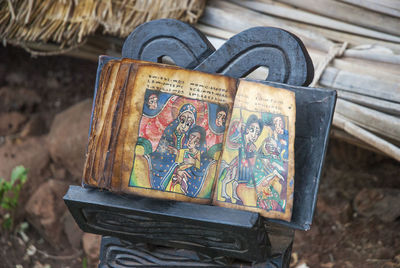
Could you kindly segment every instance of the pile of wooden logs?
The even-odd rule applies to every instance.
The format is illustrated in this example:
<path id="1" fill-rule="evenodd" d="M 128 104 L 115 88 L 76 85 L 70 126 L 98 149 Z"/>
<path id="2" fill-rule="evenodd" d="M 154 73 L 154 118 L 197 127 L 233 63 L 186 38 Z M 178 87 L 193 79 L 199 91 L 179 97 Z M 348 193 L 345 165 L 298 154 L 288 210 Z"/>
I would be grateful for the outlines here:
<path id="1" fill-rule="evenodd" d="M 251 27 L 260 26 L 267 26 L 283 28 L 299 36 L 307 48 L 313 61 L 316 73 L 312 86 L 335 88 L 339 94 L 334 118 L 332 135 L 361 147 L 383 153 L 400 161 L 400 12 L 400 0 L 369 0 L 365 1 L 351 0 L 280 0 L 276 1 L 270 0 L 246 1 L 232 0 L 230 1 L 209 1 L 197 27 L 209 36 L 212 43 L 217 47 L 236 33 Z"/>

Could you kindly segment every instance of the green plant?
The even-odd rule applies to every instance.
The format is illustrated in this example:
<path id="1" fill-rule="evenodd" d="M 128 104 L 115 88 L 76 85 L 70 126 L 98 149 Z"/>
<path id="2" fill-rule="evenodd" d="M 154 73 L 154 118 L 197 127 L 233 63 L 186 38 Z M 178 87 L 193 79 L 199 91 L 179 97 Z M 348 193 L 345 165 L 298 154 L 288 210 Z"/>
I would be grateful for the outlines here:
<path id="1" fill-rule="evenodd" d="M 82 261 L 82 268 L 87 268 L 88 264 L 87 262 L 87 258 L 85 256 Z"/>
<path id="2" fill-rule="evenodd" d="M 14 215 L 15 211 L 18 206 L 18 201 L 20 192 L 22 185 L 26 182 L 27 178 L 27 170 L 22 166 L 18 166 L 13 169 L 11 176 L 10 182 L 0 177 L 0 207 L 4 209 L 6 213 L 3 217 L 3 227 L 7 230 L 11 230 L 14 225 Z"/>

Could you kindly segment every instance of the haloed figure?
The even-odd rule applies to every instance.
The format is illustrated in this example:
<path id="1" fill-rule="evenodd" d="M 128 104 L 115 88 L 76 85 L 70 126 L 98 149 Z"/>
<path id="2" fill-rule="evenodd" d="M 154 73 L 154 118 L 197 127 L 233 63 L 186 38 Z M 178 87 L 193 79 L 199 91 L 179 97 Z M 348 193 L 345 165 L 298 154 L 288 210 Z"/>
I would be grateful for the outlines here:
<path id="1" fill-rule="evenodd" d="M 150 94 L 146 102 L 149 108 L 149 109 L 154 110 L 156 110 L 158 106 L 158 98 L 157 94 L 153 93 L 155 94 Z"/>
<path id="2" fill-rule="evenodd" d="M 188 139 L 188 131 L 195 125 L 197 112 L 195 107 L 191 104 L 184 104 L 181 108 L 177 117 L 167 126 L 162 135 L 156 150 L 148 156 L 152 166 L 151 173 L 151 184 L 154 189 L 165 190 L 172 174 L 177 164 L 175 161 L 178 151 L 184 147 Z"/>
<path id="3" fill-rule="evenodd" d="M 226 108 L 224 107 L 218 106 L 215 122 L 216 126 L 219 127 L 224 127 L 225 125 L 227 114 Z"/>
<path id="4" fill-rule="evenodd" d="M 275 143 L 275 147 L 278 148 L 273 152 L 278 154 L 282 159 L 287 159 L 288 157 L 288 132 L 285 128 L 285 123 L 281 116 L 276 116 L 273 120 L 274 127 L 273 128 L 273 133 L 271 139 L 271 141 Z"/>
<path id="5" fill-rule="evenodd" d="M 257 148 L 255 144 L 263 129 L 263 122 L 253 113 L 248 119 L 244 128 L 239 124 L 231 135 L 229 136 L 230 142 L 238 144 L 238 148 L 239 154 L 231 162 L 228 167 L 222 182 L 222 197 L 224 197 L 229 203 L 231 199 L 226 191 L 226 185 L 232 182 L 232 197 L 237 200 L 237 204 L 243 203 L 237 195 L 236 190 L 239 183 L 251 184 L 253 183 L 252 170 L 255 160 L 255 155 Z"/>
<path id="6" fill-rule="evenodd" d="M 200 169 L 200 146 L 203 146 L 205 142 L 205 132 L 203 128 L 199 126 L 196 126 L 192 128 L 190 133 L 189 138 L 187 145 L 188 150 L 186 154 L 184 154 L 183 159 L 184 166 L 185 165 L 189 165 L 193 166 L 193 164 L 196 168 Z"/>
<path id="7" fill-rule="evenodd" d="M 193 111 L 189 110 L 188 110 L 181 113 L 178 118 L 179 122 L 177 127 L 176 128 L 176 133 L 175 133 L 177 136 L 182 135 L 188 131 L 191 126 L 195 123 L 195 117 Z"/>
<path id="8" fill-rule="evenodd" d="M 178 150 L 174 149 L 176 156 L 177 154 L 176 161 L 178 165 L 175 170 L 170 187 L 166 187 L 169 191 L 188 193 L 189 184 L 188 183 L 191 178 L 192 178 L 189 172 L 190 167 L 194 171 L 198 172 L 201 167 L 201 152 L 204 147 L 205 149 L 205 138 L 206 134 L 204 129 L 200 126 L 194 126 L 189 132 L 189 137 L 185 148 Z M 174 187 L 179 183 L 180 187 Z M 191 184 L 195 183 L 197 182 L 192 181 Z"/>
<path id="9" fill-rule="evenodd" d="M 282 197 L 282 190 L 286 184 L 286 181 L 288 169 L 288 132 L 285 128 L 285 120 L 280 116 L 275 116 L 273 119 L 272 133 L 264 140 L 262 145 L 259 150 L 256 160 L 254 174 L 254 176 L 258 194 L 257 199 L 257 206 L 266 210 L 285 211 L 286 199 L 284 195 Z"/>

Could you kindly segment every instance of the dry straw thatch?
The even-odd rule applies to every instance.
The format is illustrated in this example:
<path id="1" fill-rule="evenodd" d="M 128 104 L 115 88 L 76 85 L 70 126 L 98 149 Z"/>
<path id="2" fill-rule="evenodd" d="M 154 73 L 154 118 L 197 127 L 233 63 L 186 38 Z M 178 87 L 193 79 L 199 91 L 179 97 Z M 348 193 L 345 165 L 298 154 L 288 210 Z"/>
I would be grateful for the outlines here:
<path id="1" fill-rule="evenodd" d="M 194 24 L 200 16 L 205 6 L 205 0 L 137 0 L 22 0 L 2 0 L 0 4 L 0 36 L 3 41 L 22 46 L 26 48 L 35 43 L 56 43 L 61 50 L 67 50 L 84 43 L 86 37 L 93 34 L 101 25 L 104 33 L 121 37 L 125 37 L 139 24 L 152 20 L 162 18 L 174 18 Z"/>

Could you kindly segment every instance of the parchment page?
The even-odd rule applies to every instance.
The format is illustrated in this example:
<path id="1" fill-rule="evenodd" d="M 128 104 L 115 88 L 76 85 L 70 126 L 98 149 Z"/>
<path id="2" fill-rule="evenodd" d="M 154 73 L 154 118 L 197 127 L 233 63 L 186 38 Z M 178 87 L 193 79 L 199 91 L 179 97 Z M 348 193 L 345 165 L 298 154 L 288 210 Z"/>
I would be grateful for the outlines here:
<path id="1" fill-rule="evenodd" d="M 222 156 L 214 199 L 215 205 L 258 212 L 265 217 L 282 219 L 290 222 L 292 212 L 294 181 L 294 153 L 295 119 L 296 114 L 295 105 L 295 94 L 290 91 L 252 82 L 241 80 L 239 84 Z"/>
<path id="2" fill-rule="evenodd" d="M 130 76 L 127 82 L 125 103 L 123 104 L 121 125 L 119 129 L 119 138 L 116 147 L 112 181 L 120 181 L 120 189 L 115 189 L 127 193 L 133 193 L 151 197 L 203 203 L 211 202 L 218 163 L 226 130 L 225 125 L 229 121 L 236 91 L 236 80 L 232 78 L 182 69 L 165 65 L 147 63 L 124 60 L 121 64 L 129 63 L 134 66 L 130 72 Z"/>

